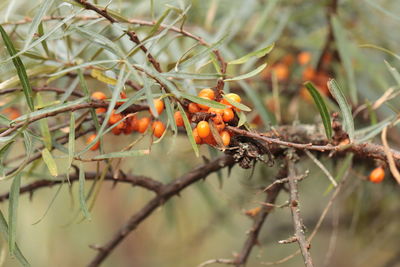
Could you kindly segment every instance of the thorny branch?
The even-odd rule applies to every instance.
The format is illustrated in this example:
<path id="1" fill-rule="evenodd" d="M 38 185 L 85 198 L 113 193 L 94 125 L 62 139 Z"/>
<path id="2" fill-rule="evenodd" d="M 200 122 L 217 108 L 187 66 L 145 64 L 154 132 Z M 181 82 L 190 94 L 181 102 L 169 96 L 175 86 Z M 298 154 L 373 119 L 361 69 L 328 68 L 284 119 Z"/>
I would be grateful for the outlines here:
<path id="1" fill-rule="evenodd" d="M 309 267 L 313 266 L 311 255 L 309 251 L 310 245 L 305 236 L 305 227 L 303 221 L 301 217 L 299 205 L 298 186 L 298 181 L 296 178 L 295 164 L 294 161 L 296 156 L 293 150 L 289 150 L 287 157 L 288 174 L 289 182 L 288 180 L 289 188 L 289 195 L 290 207 L 292 215 L 295 234 L 295 238 L 299 245 L 305 264 L 305 266 Z"/>

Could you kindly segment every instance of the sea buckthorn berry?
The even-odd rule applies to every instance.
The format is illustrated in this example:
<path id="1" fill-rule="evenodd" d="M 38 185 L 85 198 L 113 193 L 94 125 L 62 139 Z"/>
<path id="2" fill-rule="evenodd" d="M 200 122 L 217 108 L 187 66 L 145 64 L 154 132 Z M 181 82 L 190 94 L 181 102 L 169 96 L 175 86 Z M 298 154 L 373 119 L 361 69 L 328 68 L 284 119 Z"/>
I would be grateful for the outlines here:
<path id="1" fill-rule="evenodd" d="M 381 167 L 377 167 L 370 173 L 369 180 L 374 183 L 378 183 L 382 182 L 385 176 L 385 172 L 383 168 Z"/>
<path id="2" fill-rule="evenodd" d="M 146 131 L 150 123 L 150 118 L 148 117 L 144 117 L 138 120 L 138 132 L 143 133 Z"/>
<path id="3" fill-rule="evenodd" d="M 208 111 L 208 110 L 210 107 L 205 104 L 198 104 L 200 103 L 197 104 L 200 108 L 201 109 L 204 111 Z M 207 100 L 212 100 L 206 97 L 202 96 L 203 97 L 199 97 Z"/>
<path id="4" fill-rule="evenodd" d="M 115 124 L 116 123 L 122 119 L 123 119 L 123 115 L 119 113 L 117 114 L 116 115 L 115 110 L 113 110 L 110 116 L 108 123 L 111 125 Z"/>
<path id="5" fill-rule="evenodd" d="M 225 129 L 225 123 L 221 123 L 217 124 L 214 124 L 216 129 L 219 131 L 217 132 L 219 132 Z"/>
<path id="6" fill-rule="evenodd" d="M 191 103 L 188 105 L 188 109 L 189 113 L 195 113 L 200 112 L 200 110 L 199 106 L 195 103 Z"/>
<path id="7" fill-rule="evenodd" d="M 202 142 L 210 145 L 215 145 L 217 144 L 215 139 L 213 135 L 210 133 L 207 137 L 203 138 L 202 137 Z"/>
<path id="8" fill-rule="evenodd" d="M 166 128 L 165 127 L 164 123 L 160 121 L 155 121 L 154 123 L 153 121 L 152 127 L 153 133 L 155 137 L 160 138 L 164 133 Z"/>
<path id="9" fill-rule="evenodd" d="M 225 95 L 225 98 L 228 98 L 233 101 L 240 103 L 241 101 L 241 100 L 240 96 L 234 93 L 230 93 Z M 222 103 L 229 106 L 229 107 L 233 107 L 232 106 L 226 99 L 222 99 L 221 102 Z"/>
<path id="10" fill-rule="evenodd" d="M 210 100 L 214 100 L 215 96 L 215 94 L 213 90 L 209 88 L 205 88 L 207 89 L 203 89 L 199 92 L 198 96 L 200 97 L 204 97 L 210 99 Z"/>
<path id="11" fill-rule="evenodd" d="M 127 97 L 126 93 L 124 92 L 120 92 L 120 99 L 126 99 Z M 118 106 L 119 106 L 125 103 L 121 101 L 120 101 L 115 104 Z"/>
<path id="12" fill-rule="evenodd" d="M 212 119 L 215 124 L 221 124 L 221 123 L 223 124 L 224 122 L 221 114 L 216 114 Z"/>
<path id="13" fill-rule="evenodd" d="M 91 135 L 87 138 L 87 142 L 85 143 L 89 144 L 98 136 L 95 134 L 93 134 Z M 94 151 L 98 149 L 100 145 L 100 142 L 99 141 L 97 142 L 90 147 L 90 150 Z"/>
<path id="14" fill-rule="evenodd" d="M 161 115 L 164 109 L 164 102 L 160 99 L 154 99 L 153 102 L 156 110 L 159 116 L 160 115 Z M 154 115 L 150 109 L 151 114 L 154 116 Z"/>
<path id="15" fill-rule="evenodd" d="M 304 51 L 300 53 L 299 53 L 297 57 L 297 60 L 300 65 L 304 65 L 308 64 L 311 60 L 311 54 L 308 52 Z"/>
<path id="16" fill-rule="evenodd" d="M 111 130 L 114 135 L 120 135 L 122 133 L 123 129 L 121 127 L 115 126 L 117 127 L 112 128 L 112 130 Z"/>
<path id="17" fill-rule="evenodd" d="M 201 144 L 202 142 L 202 140 L 198 133 L 198 129 L 197 128 L 198 127 L 194 128 L 192 132 L 194 139 L 196 143 L 197 144 Z"/>
<path id="18" fill-rule="evenodd" d="M 136 116 L 131 116 L 133 117 L 130 117 L 125 120 L 126 124 L 124 130 L 123 128 L 123 133 L 125 134 L 129 134 L 136 130 L 137 130 L 137 120 Z"/>
<path id="19" fill-rule="evenodd" d="M 302 76 L 303 80 L 305 81 L 312 80 L 316 75 L 316 74 L 315 70 L 311 67 L 308 67 L 303 71 Z"/>
<path id="20" fill-rule="evenodd" d="M 234 117 L 235 116 L 233 110 L 231 108 L 227 108 L 223 110 L 223 120 L 224 122 L 228 122 L 232 120 Z"/>
<path id="21" fill-rule="evenodd" d="M 200 121 L 197 125 L 197 129 L 198 133 L 201 138 L 205 138 L 210 135 L 210 127 L 208 122 L 206 121 Z"/>
<path id="22" fill-rule="evenodd" d="M 17 108 L 13 107 L 8 107 L 1 111 L 1 113 L 5 115 L 8 119 L 13 120 L 14 120 L 19 117 L 21 116 L 21 114 L 19 110 Z"/>
<path id="23" fill-rule="evenodd" d="M 282 63 L 278 63 L 273 67 L 273 71 L 274 71 L 276 76 L 278 80 L 279 81 L 283 81 L 287 79 L 288 79 L 289 75 L 289 67 Z"/>
<path id="24" fill-rule="evenodd" d="M 97 91 L 93 93 L 92 93 L 91 97 L 94 99 L 99 100 L 103 100 L 107 98 L 105 94 L 103 92 Z"/>
<path id="25" fill-rule="evenodd" d="M 91 97 L 94 99 L 99 100 L 103 100 L 107 98 L 105 94 L 103 92 L 97 91 L 93 93 L 92 93 Z M 106 112 L 106 108 L 97 108 L 96 110 L 96 114 L 100 114 Z"/>
<path id="26" fill-rule="evenodd" d="M 175 122 L 178 127 L 184 126 L 184 121 L 182 115 L 180 111 L 176 111 L 174 114 L 174 116 Z"/>
<path id="27" fill-rule="evenodd" d="M 230 144 L 231 136 L 229 132 L 227 131 L 222 131 L 220 134 L 224 146 L 228 146 Z"/>
<path id="28" fill-rule="evenodd" d="M 223 115 L 224 111 L 224 109 L 210 108 L 208 109 L 208 113 L 214 114 L 218 114 Z"/>

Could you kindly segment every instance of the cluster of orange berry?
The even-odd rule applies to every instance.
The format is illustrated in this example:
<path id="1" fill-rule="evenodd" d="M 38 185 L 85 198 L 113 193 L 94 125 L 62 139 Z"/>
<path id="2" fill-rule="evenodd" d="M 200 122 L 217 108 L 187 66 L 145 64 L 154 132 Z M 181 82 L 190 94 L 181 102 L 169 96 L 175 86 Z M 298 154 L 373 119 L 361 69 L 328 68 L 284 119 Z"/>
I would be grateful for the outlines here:
<path id="1" fill-rule="evenodd" d="M 115 135 L 119 135 L 122 133 L 126 134 L 130 134 L 135 131 L 140 133 L 144 133 L 152 122 L 152 130 L 155 137 L 160 138 L 164 133 L 166 128 L 163 122 L 158 120 L 152 121 L 152 118 L 147 116 L 138 119 L 136 115 L 129 116 L 124 120 L 124 116 L 120 113 L 115 113 L 114 109 L 109 117 L 108 124 L 114 126 L 111 131 Z M 154 99 L 154 105 L 159 116 L 164 110 L 164 102 L 160 99 Z M 105 94 L 101 92 L 95 92 L 90 96 L 94 99 L 99 100 L 104 100 L 107 98 Z M 106 108 L 97 108 L 95 113 L 100 114 L 106 112 Z M 95 134 L 88 137 L 87 143 L 92 142 L 96 138 Z M 99 142 L 91 146 L 90 150 L 97 150 L 99 147 Z M 126 99 L 126 95 L 123 91 L 120 95 L 121 99 Z M 123 102 L 117 102 L 117 107 L 123 104 Z"/>
<path id="2" fill-rule="evenodd" d="M 231 138 L 231 133 L 225 129 L 226 123 L 232 121 L 235 117 L 234 111 L 235 107 L 224 98 L 219 102 L 227 107 L 223 109 L 213 108 L 203 104 L 191 103 L 187 106 L 188 114 L 186 114 L 190 120 L 194 114 L 201 112 L 210 115 L 211 121 L 214 125 L 213 126 L 205 119 L 198 122 L 196 126 L 192 131 L 196 144 L 203 144 L 216 145 L 217 143 L 213 134 L 212 135 L 211 127 L 215 127 L 218 132 L 224 146 L 229 146 Z M 200 91 L 198 97 L 210 100 L 215 100 L 215 93 L 211 88 L 207 88 Z M 177 126 L 184 126 L 182 115 L 178 110 L 174 115 Z M 241 99 L 239 95 L 232 93 L 224 95 L 232 101 L 240 103 Z"/>
<path id="3" fill-rule="evenodd" d="M 241 103 L 241 99 L 237 94 L 232 93 L 224 95 L 226 96 L 219 101 L 227 107 L 223 109 L 213 108 L 203 104 L 199 104 L 192 102 L 187 105 L 186 110 L 186 115 L 190 121 L 196 114 L 202 114 L 203 119 L 198 122 L 192 131 L 196 144 L 203 144 L 216 145 L 217 141 L 212 133 L 211 127 L 215 127 L 218 132 L 223 145 L 229 146 L 231 138 L 231 133 L 225 130 L 226 123 L 232 121 L 235 117 L 234 109 L 236 109 L 226 98 L 237 103 Z M 146 116 L 139 119 L 136 115 L 129 116 L 123 120 L 124 116 L 114 110 L 110 116 L 108 124 L 113 126 L 112 133 L 116 135 L 125 134 L 129 134 L 135 131 L 140 133 L 144 133 L 152 122 L 152 130 L 155 137 L 160 138 L 164 133 L 166 129 L 164 123 L 158 120 L 152 121 L 151 117 Z M 215 100 L 215 93 L 212 89 L 208 88 L 200 91 L 198 97 L 209 100 Z M 180 111 L 174 112 L 174 119 L 177 126 L 180 127 L 184 126 L 184 120 Z M 158 114 L 162 113 L 164 109 L 164 102 L 160 99 L 154 99 L 154 105 Z M 98 100 L 104 100 L 108 97 L 102 92 L 94 92 L 91 98 Z M 96 137 L 95 133 L 88 137 L 87 143 L 91 143 Z M 96 108 L 96 114 L 104 113 L 107 110 L 104 108 Z M 91 146 L 90 150 L 97 150 L 99 147 L 99 142 Z M 121 99 L 127 98 L 125 94 L 121 93 Z M 123 105 L 121 102 L 117 102 L 117 106 Z M 210 117 L 210 122 L 205 119 Z"/>

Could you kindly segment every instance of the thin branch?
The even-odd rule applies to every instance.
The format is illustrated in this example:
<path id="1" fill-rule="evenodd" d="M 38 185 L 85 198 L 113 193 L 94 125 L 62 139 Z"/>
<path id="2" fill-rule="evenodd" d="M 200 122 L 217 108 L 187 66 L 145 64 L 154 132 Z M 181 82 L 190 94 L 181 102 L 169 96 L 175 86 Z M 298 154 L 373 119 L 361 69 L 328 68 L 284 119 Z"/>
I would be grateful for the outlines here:
<path id="1" fill-rule="evenodd" d="M 309 251 L 310 245 L 305 236 L 304 231 L 305 227 L 303 221 L 301 217 L 299 205 L 298 186 L 298 182 L 296 178 L 295 164 L 293 160 L 289 158 L 287 163 L 288 167 L 289 183 L 288 181 L 289 186 L 290 198 L 290 206 L 294 227 L 296 241 L 298 242 L 304 260 L 305 266 L 309 267 L 313 267 L 313 264 L 310 252 Z"/>
<path id="2" fill-rule="evenodd" d="M 127 34 L 132 42 L 134 42 L 143 52 L 146 56 L 147 56 L 148 60 L 158 72 L 163 72 L 159 63 L 142 43 L 137 35 L 134 31 L 126 31 Z M 110 15 L 107 11 L 107 9 L 101 9 L 92 4 L 85 0 L 76 0 L 74 1 L 80 4 L 86 9 L 91 10 L 97 13 L 108 20 L 112 23 L 118 23 L 119 21 Z"/>
<path id="3" fill-rule="evenodd" d="M 136 229 L 142 221 L 149 217 L 158 207 L 162 205 L 172 197 L 179 194 L 182 190 L 201 179 L 205 178 L 210 174 L 223 168 L 234 164 L 234 161 L 232 157 L 227 154 L 194 169 L 177 179 L 161 188 L 158 195 L 151 200 L 139 211 L 132 216 L 113 236 L 107 243 L 99 247 L 97 255 L 91 261 L 88 266 L 94 267 L 95 266 L 99 266 L 107 257 L 128 235 L 130 233 Z"/>
<path id="4" fill-rule="evenodd" d="M 118 179 L 115 179 L 112 174 L 107 174 L 104 179 L 107 181 L 110 181 L 118 183 L 125 183 L 130 184 L 133 186 L 138 186 L 149 190 L 158 193 L 161 189 L 164 184 L 148 177 L 132 175 L 127 175 Z M 50 187 L 65 182 L 62 180 L 39 180 L 24 186 L 20 187 L 20 194 L 27 193 L 31 194 L 41 188 Z M 94 180 L 98 179 L 98 174 L 95 172 L 85 172 L 85 180 Z M 68 176 L 71 183 L 79 180 L 79 176 L 76 174 Z M 4 194 L 0 195 L 0 202 L 6 201 L 9 197 L 9 192 Z"/>
<path id="5" fill-rule="evenodd" d="M 62 89 L 55 87 L 50 87 L 44 86 L 46 87 L 32 87 L 32 90 L 36 92 L 46 91 L 58 93 L 56 94 L 62 94 L 66 92 L 64 89 Z M 0 91 L 0 95 L 2 95 L 12 93 L 18 91 L 22 91 L 22 88 L 8 88 L 10 89 L 5 89 Z M 83 97 L 85 96 L 81 93 L 76 91 L 72 91 L 71 95 L 73 95 L 79 97 Z"/>
<path id="6" fill-rule="evenodd" d="M 83 109 L 92 108 L 107 108 L 109 104 L 108 102 L 100 101 L 101 100 L 95 101 L 93 101 L 86 103 L 77 104 L 73 106 L 69 106 L 56 110 L 41 114 L 30 118 L 26 121 L 22 121 L 13 125 L 6 130 L 0 133 L 0 137 L 7 136 L 28 123 L 29 124 L 36 121 L 49 117 L 55 116 L 62 113 Z M 134 104 L 125 110 L 125 112 L 132 113 L 144 110 L 148 110 L 148 107 L 144 105 L 136 105 Z"/>

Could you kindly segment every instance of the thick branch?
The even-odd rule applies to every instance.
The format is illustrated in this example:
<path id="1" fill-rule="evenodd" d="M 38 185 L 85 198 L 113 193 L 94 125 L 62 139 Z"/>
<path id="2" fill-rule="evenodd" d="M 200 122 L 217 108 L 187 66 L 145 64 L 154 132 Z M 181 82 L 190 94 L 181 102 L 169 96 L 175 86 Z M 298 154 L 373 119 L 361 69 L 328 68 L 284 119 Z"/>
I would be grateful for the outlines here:
<path id="1" fill-rule="evenodd" d="M 138 212 L 133 215 L 114 235 L 109 242 L 99 248 L 98 252 L 95 258 L 90 262 L 88 266 L 99 266 L 114 249 L 126 238 L 128 234 L 135 230 L 141 222 L 151 215 L 158 207 L 162 205 L 172 197 L 179 194 L 184 189 L 188 186 L 206 177 L 210 174 L 227 166 L 232 166 L 234 162 L 232 157 L 228 155 L 224 155 L 212 161 L 192 170 L 174 181 L 164 186 L 160 191 L 158 195 L 151 200 Z"/>

